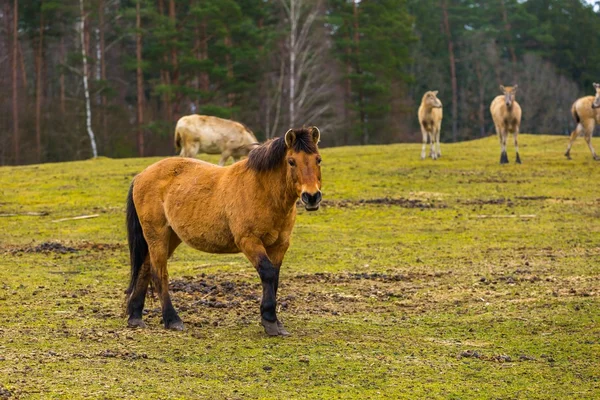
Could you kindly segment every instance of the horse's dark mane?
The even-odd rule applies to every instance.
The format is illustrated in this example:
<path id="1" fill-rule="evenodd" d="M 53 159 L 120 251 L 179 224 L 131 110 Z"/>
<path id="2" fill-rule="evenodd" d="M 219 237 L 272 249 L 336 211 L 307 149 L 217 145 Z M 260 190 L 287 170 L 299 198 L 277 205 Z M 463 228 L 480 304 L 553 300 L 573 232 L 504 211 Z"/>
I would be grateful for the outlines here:
<path id="1" fill-rule="evenodd" d="M 251 169 L 258 171 L 267 171 L 275 169 L 282 164 L 287 152 L 287 148 L 285 142 L 285 135 L 280 137 L 270 140 L 253 150 L 249 153 L 247 165 Z M 304 152 L 310 154 L 314 154 L 318 152 L 317 145 L 314 143 L 312 135 L 309 129 L 301 128 L 303 129 L 294 129 L 295 137 L 293 148 L 295 152 Z"/>

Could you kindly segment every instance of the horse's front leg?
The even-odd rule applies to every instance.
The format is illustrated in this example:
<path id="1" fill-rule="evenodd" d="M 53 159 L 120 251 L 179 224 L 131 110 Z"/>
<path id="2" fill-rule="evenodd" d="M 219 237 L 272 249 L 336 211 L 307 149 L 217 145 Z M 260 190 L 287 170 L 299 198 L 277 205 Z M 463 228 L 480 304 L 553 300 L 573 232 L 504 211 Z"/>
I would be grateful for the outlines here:
<path id="1" fill-rule="evenodd" d="M 289 246 L 289 239 L 284 241 L 280 242 L 273 245 L 267 249 L 267 253 L 274 266 L 276 270 L 276 275 L 274 283 L 274 287 L 275 297 L 277 294 L 279 283 L 280 271 L 284 256 Z M 280 336 L 288 336 L 289 332 L 285 329 L 283 323 L 277 318 L 277 325 L 279 332 Z"/>
<path id="2" fill-rule="evenodd" d="M 254 236 L 245 236 L 238 241 L 238 246 L 249 260 L 256 268 L 262 283 L 263 293 L 260 309 L 261 313 L 261 321 L 266 333 L 271 336 L 276 336 L 280 335 L 276 313 L 276 282 L 278 281 L 279 271 L 270 259 L 264 246 L 261 240 Z"/>

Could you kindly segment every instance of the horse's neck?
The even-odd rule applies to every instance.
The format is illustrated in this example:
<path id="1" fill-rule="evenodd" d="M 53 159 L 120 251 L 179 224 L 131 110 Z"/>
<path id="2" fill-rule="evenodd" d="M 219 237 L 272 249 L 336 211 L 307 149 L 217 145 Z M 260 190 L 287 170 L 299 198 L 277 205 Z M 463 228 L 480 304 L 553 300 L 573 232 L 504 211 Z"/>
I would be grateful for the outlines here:
<path id="1" fill-rule="evenodd" d="M 293 208 L 298 198 L 292 183 L 288 181 L 287 172 L 286 168 L 279 168 L 275 170 L 267 172 L 255 172 L 256 178 L 266 190 L 266 196 L 269 197 L 270 203 L 278 206 L 285 210 L 289 210 Z"/>

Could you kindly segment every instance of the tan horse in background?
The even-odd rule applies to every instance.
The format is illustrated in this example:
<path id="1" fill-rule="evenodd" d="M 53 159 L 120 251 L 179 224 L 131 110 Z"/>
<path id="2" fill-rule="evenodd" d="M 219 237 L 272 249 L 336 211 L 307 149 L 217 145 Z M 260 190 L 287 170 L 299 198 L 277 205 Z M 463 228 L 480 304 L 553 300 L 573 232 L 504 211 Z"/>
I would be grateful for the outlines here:
<path id="1" fill-rule="evenodd" d="M 221 167 L 194 159 L 177 157 L 165 159 L 150 166 L 133 179 L 127 201 L 127 224 L 131 263 L 131 275 L 128 290 L 128 326 L 143 327 L 142 314 L 148 286 L 152 278 L 161 302 L 164 327 L 182 331 L 183 325 L 172 304 L 168 289 L 167 260 L 182 241 L 198 250 L 210 253 L 243 253 L 257 270 L 262 282 L 263 292 L 260 309 L 264 328 L 268 335 L 288 335 L 276 314 L 276 298 L 281 264 L 289 246 L 296 215 L 296 203 L 299 198 L 308 211 L 318 210 L 321 199 L 321 159 L 317 145 L 321 135 L 316 127 L 290 130 L 283 136 L 269 141 L 252 151 L 247 159 L 227 167 Z"/>
<path id="2" fill-rule="evenodd" d="M 435 160 L 441 156 L 440 139 L 441 126 L 443 115 L 442 103 L 437 97 L 438 91 L 428 91 L 423 95 L 421 104 L 418 110 L 418 117 L 422 133 L 422 145 L 421 160 L 425 159 L 426 155 L 426 148 L 428 137 L 431 144 L 430 157 Z"/>
<path id="3" fill-rule="evenodd" d="M 175 147 L 182 157 L 195 157 L 198 153 L 213 154 L 220 154 L 221 158 L 218 165 L 223 166 L 231 156 L 236 163 L 241 157 L 247 156 L 251 150 L 258 146 L 259 144 L 253 132 L 246 126 L 238 122 L 212 116 L 198 115 L 190 115 L 180 118 L 176 125 L 175 134 Z"/>
<path id="4" fill-rule="evenodd" d="M 509 162 L 506 150 L 506 145 L 509 133 L 513 133 L 516 155 L 516 163 L 521 164 L 518 145 L 518 133 L 519 135 L 522 112 L 520 105 L 515 99 L 518 85 L 511 86 L 504 86 L 500 85 L 500 89 L 503 94 L 496 97 L 491 103 L 490 110 L 495 127 L 501 146 L 501 154 L 500 163 L 505 164 Z"/>

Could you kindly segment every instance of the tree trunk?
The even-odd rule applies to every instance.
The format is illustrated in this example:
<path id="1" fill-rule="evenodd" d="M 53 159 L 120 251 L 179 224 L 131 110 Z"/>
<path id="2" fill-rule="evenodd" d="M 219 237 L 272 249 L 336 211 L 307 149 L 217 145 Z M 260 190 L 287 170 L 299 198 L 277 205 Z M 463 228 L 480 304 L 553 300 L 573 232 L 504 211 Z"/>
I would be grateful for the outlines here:
<path id="1" fill-rule="evenodd" d="M 24 58 L 22 48 L 20 41 L 18 41 L 17 44 L 18 53 L 21 72 L 21 77 L 24 91 L 27 92 L 28 85 L 26 69 L 25 68 Z"/>
<path id="2" fill-rule="evenodd" d="M 104 87 L 106 84 L 106 70 L 105 49 L 105 45 L 104 8 L 104 0 L 99 0 L 99 28 L 99 45 L 100 49 L 99 53 L 100 61 L 100 79 L 102 80 Z M 108 153 L 109 148 L 108 127 L 108 122 L 106 106 L 107 104 L 107 98 L 104 89 L 101 95 L 102 117 L 101 115 L 103 137 L 104 141 L 104 154 Z"/>
<path id="3" fill-rule="evenodd" d="M 290 30 L 290 44 L 289 42 L 290 50 L 289 58 L 290 66 L 289 91 L 289 114 L 290 128 L 294 128 L 296 123 L 295 106 L 295 84 L 296 86 L 295 77 L 296 51 L 296 41 L 297 19 L 296 0 L 290 0 L 290 21 L 291 25 Z"/>
<path id="4" fill-rule="evenodd" d="M 508 17 L 507 12 L 506 5 L 504 0 L 500 0 L 502 11 L 504 26 L 505 31 L 507 39 L 507 44 L 511 57 L 512 64 L 513 68 L 513 79 L 516 83 L 517 75 L 517 69 L 516 65 L 517 63 L 517 59 L 515 51 L 512 40 L 511 30 L 511 26 Z"/>
<path id="5" fill-rule="evenodd" d="M 40 10 L 40 20 L 39 31 L 40 29 L 38 40 L 35 59 L 36 73 L 36 92 L 35 115 L 35 132 L 36 154 L 36 159 L 39 164 L 42 160 L 41 137 L 41 111 L 43 92 L 42 94 L 43 56 L 43 47 L 44 25 L 44 16 L 42 11 Z M 43 8 L 43 1 L 41 1 L 40 5 L 41 10 Z"/>
<path id="6" fill-rule="evenodd" d="M 358 83 L 358 95 L 359 109 L 362 131 L 362 141 L 363 145 L 367 145 L 369 142 L 369 131 L 367 125 L 367 115 L 365 109 L 365 101 L 362 83 Z M 359 75 L 363 74 L 360 65 L 360 38 L 359 29 L 358 6 L 357 2 L 353 2 L 354 30 L 354 41 L 356 62 L 356 73 Z"/>
<path id="7" fill-rule="evenodd" d="M 452 96 L 452 133 L 453 141 L 456 142 L 458 138 L 458 126 L 457 122 L 458 116 L 458 95 L 456 69 L 454 50 L 454 46 L 451 35 L 451 31 L 448 16 L 447 0 L 442 0 L 441 4 L 443 16 L 443 21 L 446 37 L 447 35 L 451 78 Z"/>
<path id="8" fill-rule="evenodd" d="M 13 117 L 13 148 L 15 160 L 15 164 L 20 164 L 20 143 L 19 120 L 18 97 L 18 89 L 17 85 L 18 79 L 18 70 L 17 66 L 18 54 L 18 0 L 14 0 L 13 13 L 13 25 L 12 72 L 12 95 Z"/>
<path id="9" fill-rule="evenodd" d="M 480 61 L 478 59 L 475 63 L 475 67 L 476 75 L 478 80 L 479 88 L 479 104 L 478 113 L 480 129 L 480 137 L 485 137 L 485 107 L 484 103 L 485 87 L 485 83 L 483 80 L 483 75 Z"/>
<path id="10" fill-rule="evenodd" d="M 60 109 L 64 119 L 66 112 L 65 102 L 66 98 L 65 93 L 65 76 L 63 67 L 66 63 L 65 55 L 64 36 L 61 36 L 60 43 L 60 62 L 61 66 L 60 71 Z"/>
<path id="11" fill-rule="evenodd" d="M 350 39 L 351 38 L 347 37 L 347 45 L 345 50 L 346 56 L 346 75 L 345 79 L 344 108 L 344 120 L 347 125 L 350 120 L 350 108 L 352 97 L 352 86 L 350 76 L 352 72 L 351 59 L 351 54 Z M 343 137 L 343 141 L 344 145 L 348 145 L 349 141 L 349 134 L 345 133 Z"/>
<path id="12" fill-rule="evenodd" d="M 136 54 L 137 66 L 136 70 L 137 86 L 137 127 L 138 131 L 137 134 L 138 152 L 141 158 L 144 156 L 144 143 L 143 120 L 143 102 L 144 98 L 142 64 L 142 44 L 141 23 L 140 0 L 137 0 L 136 5 Z"/>
<path id="13" fill-rule="evenodd" d="M 171 79 L 171 83 L 174 87 L 178 85 L 179 74 L 177 48 L 173 42 L 171 45 L 171 59 L 173 71 Z M 169 17 L 174 27 L 176 26 L 176 15 L 175 0 L 170 0 L 169 5 Z M 179 95 L 176 95 L 173 104 L 172 118 L 177 118 L 179 111 L 179 103 L 180 99 Z"/>
<path id="14" fill-rule="evenodd" d="M 164 107 L 166 111 L 166 121 L 173 121 L 171 98 L 171 87 L 170 89 L 171 82 L 169 72 L 163 69 L 161 71 L 161 81 L 163 85 L 169 89 L 163 94 Z M 165 11 L 164 0 L 158 0 L 159 13 L 161 16 L 165 16 Z M 164 53 L 163 58 L 164 63 L 166 66 L 169 62 L 169 58 L 167 53 Z M 162 44 L 165 45 L 165 41 L 163 39 Z"/>
<path id="15" fill-rule="evenodd" d="M 232 82 L 234 77 L 232 64 L 230 52 L 232 47 L 231 37 L 229 31 L 225 38 L 225 45 L 228 49 L 226 56 L 227 76 L 230 82 Z M 234 104 L 235 94 L 231 92 L 227 93 L 228 99 L 228 107 L 230 108 L 231 116 L 233 118 L 233 108 Z"/>
<path id="16" fill-rule="evenodd" d="M 207 26 L 207 22 L 205 17 L 201 23 L 201 32 L 202 36 L 200 57 L 202 61 L 208 59 L 208 47 Z M 200 76 L 200 88 L 205 92 L 209 92 L 209 77 L 208 73 L 204 71 Z"/>
<path id="17" fill-rule="evenodd" d="M 80 29 L 81 51 L 83 66 L 83 79 L 85 99 L 86 109 L 86 123 L 87 131 L 90 141 L 92 152 L 94 159 L 98 156 L 95 137 L 91 124 L 91 112 L 90 97 L 88 83 L 88 73 L 87 58 L 85 42 L 85 22 L 86 18 L 84 13 L 83 0 L 79 0 L 80 8 L 81 25 Z"/>

